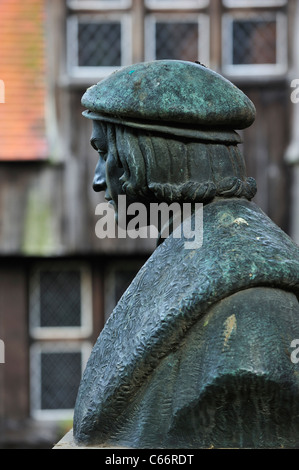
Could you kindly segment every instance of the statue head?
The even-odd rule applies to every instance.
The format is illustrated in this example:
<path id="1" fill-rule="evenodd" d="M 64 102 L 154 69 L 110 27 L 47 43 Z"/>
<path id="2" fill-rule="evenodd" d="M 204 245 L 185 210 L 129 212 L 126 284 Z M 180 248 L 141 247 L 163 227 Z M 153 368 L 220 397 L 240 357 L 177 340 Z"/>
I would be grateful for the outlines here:
<path id="1" fill-rule="evenodd" d="M 153 201 L 178 202 L 209 202 L 216 197 L 244 197 L 250 200 L 255 195 L 256 187 L 254 178 L 247 178 L 244 159 L 238 147 L 241 140 L 236 131 L 250 126 L 255 117 L 255 107 L 245 94 L 222 76 L 199 64 L 184 61 L 163 60 L 132 65 L 121 69 L 87 90 L 82 99 L 82 105 L 88 109 L 82 114 L 93 121 L 92 145 L 99 153 L 100 157 L 96 168 L 93 186 L 96 191 L 106 190 L 106 199 L 113 201 L 117 212 L 117 195 L 126 194 L 128 204 L 137 201 L 148 203 Z"/>

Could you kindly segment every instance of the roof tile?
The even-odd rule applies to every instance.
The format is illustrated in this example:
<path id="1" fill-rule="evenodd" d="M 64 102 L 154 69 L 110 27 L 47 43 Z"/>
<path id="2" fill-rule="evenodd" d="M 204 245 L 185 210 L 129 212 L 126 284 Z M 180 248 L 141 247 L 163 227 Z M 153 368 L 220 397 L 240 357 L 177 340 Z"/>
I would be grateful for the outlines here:
<path id="1" fill-rule="evenodd" d="M 0 4 L 0 89 L 0 135 L 0 160 L 28 160 L 43 159 L 47 157 L 48 151 L 46 136 L 45 109 L 46 91 L 46 63 L 45 59 L 44 4 L 43 0 L 2 0 Z M 1 100 L 1 90 L 4 97 L 4 104 Z"/>

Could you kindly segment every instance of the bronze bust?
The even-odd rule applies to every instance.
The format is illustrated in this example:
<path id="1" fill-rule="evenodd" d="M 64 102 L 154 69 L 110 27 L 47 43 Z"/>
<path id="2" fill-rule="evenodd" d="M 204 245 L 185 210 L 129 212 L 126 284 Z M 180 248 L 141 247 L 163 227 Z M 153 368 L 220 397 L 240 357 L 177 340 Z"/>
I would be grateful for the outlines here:
<path id="1" fill-rule="evenodd" d="M 128 203 L 139 201 L 147 205 L 157 201 L 203 203 L 203 244 L 200 249 L 186 250 L 182 240 L 171 235 L 160 244 L 139 272 L 118 303 L 95 344 L 80 385 L 74 415 L 74 438 L 78 445 L 105 445 L 143 448 L 260 447 L 295 446 L 299 444 L 299 374 L 291 360 L 291 341 L 299 336 L 299 247 L 251 201 L 257 191 L 254 179 L 246 176 L 244 159 L 238 147 L 240 140 L 236 130 L 250 126 L 255 117 L 255 106 L 238 88 L 218 74 L 201 65 L 188 62 L 164 60 L 138 64 L 122 69 L 86 91 L 81 102 L 88 109 L 83 114 L 94 121 L 91 143 L 100 155 L 94 178 L 94 190 L 104 192 L 117 211 L 117 195 L 126 194 Z"/>

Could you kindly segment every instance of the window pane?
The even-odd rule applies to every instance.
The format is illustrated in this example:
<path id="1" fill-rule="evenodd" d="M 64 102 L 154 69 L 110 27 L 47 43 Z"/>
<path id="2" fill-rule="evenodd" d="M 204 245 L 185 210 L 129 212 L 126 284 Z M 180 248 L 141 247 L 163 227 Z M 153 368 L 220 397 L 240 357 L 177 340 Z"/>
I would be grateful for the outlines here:
<path id="1" fill-rule="evenodd" d="M 257 19 L 251 20 L 238 20 L 233 21 L 233 65 L 256 64 L 276 64 L 276 21 L 266 21 Z"/>
<path id="2" fill-rule="evenodd" d="M 160 60 L 163 59 L 177 59 L 195 61 L 198 57 L 198 22 L 156 22 L 156 59 Z"/>
<path id="3" fill-rule="evenodd" d="M 81 352 L 65 352 L 61 353 L 47 352 L 41 352 L 41 410 L 53 410 L 72 409 L 74 408 L 77 392 L 81 377 Z"/>
<path id="4" fill-rule="evenodd" d="M 58 271 L 53 270 L 49 271 L 41 271 L 40 276 L 40 327 L 46 327 L 77 326 L 81 326 L 81 276 L 79 271 Z"/>
<path id="5" fill-rule="evenodd" d="M 129 286 L 136 275 L 137 274 L 137 270 L 117 270 L 115 273 L 115 304 L 117 303 L 125 291 Z"/>
<path id="6" fill-rule="evenodd" d="M 78 57 L 78 66 L 121 66 L 121 26 L 120 22 L 80 22 L 78 26 L 78 40 L 79 44 Z"/>

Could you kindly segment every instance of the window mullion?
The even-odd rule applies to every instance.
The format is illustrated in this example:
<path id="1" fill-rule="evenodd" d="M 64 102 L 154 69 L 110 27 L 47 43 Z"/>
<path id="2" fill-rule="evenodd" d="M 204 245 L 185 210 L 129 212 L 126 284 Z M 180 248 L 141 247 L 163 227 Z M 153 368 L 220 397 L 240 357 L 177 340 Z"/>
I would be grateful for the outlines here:
<path id="1" fill-rule="evenodd" d="M 144 2 L 139 0 L 132 0 L 132 8 L 131 13 L 132 17 L 131 22 L 132 20 L 132 26 L 131 31 L 132 39 L 131 37 L 132 43 L 131 45 L 132 49 L 132 62 L 135 63 L 143 61 L 145 59 L 144 50 L 145 47 L 144 42 L 145 33 L 144 35 L 145 21 L 145 9 Z"/>
<path id="2" fill-rule="evenodd" d="M 222 57 L 222 15 L 223 9 L 221 4 L 222 2 L 218 0 L 210 0 L 209 14 L 210 16 L 210 65 L 212 69 L 216 71 L 221 69 Z"/>

